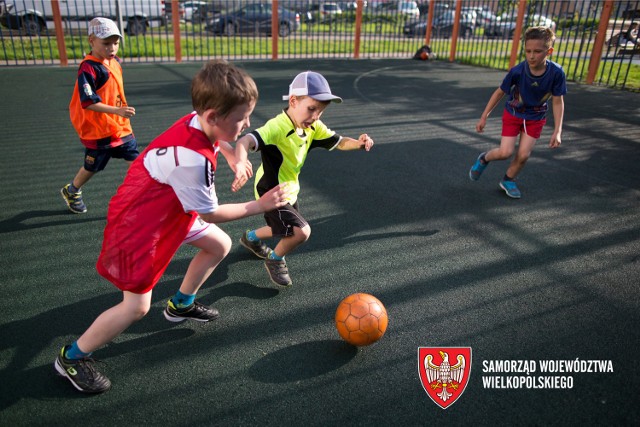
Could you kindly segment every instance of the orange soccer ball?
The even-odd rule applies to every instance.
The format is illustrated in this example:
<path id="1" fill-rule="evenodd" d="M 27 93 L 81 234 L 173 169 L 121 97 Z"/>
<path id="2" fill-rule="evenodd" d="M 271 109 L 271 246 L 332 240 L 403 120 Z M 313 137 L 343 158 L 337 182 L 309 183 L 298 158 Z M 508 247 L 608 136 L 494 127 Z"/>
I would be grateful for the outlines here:
<path id="1" fill-rule="evenodd" d="M 341 301 L 336 311 L 335 318 L 335 322 L 338 332 L 343 339 L 349 343 L 356 346 L 367 346 L 379 340 L 385 333 L 388 323 L 388 317 L 387 312 L 383 304 L 375 297 L 371 295 L 363 293 L 357 293 L 349 296 Z"/>

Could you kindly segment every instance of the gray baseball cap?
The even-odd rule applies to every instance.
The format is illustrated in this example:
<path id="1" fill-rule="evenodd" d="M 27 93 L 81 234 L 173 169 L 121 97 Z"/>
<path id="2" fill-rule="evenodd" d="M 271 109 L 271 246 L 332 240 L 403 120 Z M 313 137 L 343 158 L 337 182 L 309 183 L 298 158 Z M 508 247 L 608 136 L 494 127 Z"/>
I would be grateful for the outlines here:
<path id="1" fill-rule="evenodd" d="M 339 103 L 342 103 L 342 98 L 332 94 L 330 87 L 326 79 L 319 73 L 311 71 L 306 71 L 297 75 L 289 86 L 289 94 L 284 96 L 283 95 L 283 100 L 288 100 L 290 96 L 308 96 L 319 101 L 331 101 Z"/>
<path id="2" fill-rule="evenodd" d="M 122 36 L 118 28 L 115 23 L 111 20 L 107 18 L 98 17 L 90 20 L 88 34 L 93 35 L 101 39 L 105 39 L 112 36 L 116 35 L 122 38 Z"/>

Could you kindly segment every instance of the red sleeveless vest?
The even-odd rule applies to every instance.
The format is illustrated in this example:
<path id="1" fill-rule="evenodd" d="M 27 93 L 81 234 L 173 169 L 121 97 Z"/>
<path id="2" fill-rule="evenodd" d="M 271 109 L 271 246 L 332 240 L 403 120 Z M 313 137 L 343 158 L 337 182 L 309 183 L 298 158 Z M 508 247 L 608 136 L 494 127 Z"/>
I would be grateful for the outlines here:
<path id="1" fill-rule="evenodd" d="M 200 153 L 210 161 L 215 171 L 217 161 L 218 141 L 212 144 L 203 132 L 189 126 L 189 121 L 196 114 L 192 113 L 180 119 L 151 143 L 130 167 L 126 177 L 109 204 L 102 248 L 97 263 L 97 271 L 121 290 L 142 294 L 151 290 L 163 274 L 172 258 L 190 229 L 197 216 L 196 212 L 185 212 L 178 198 L 170 185 L 160 183 L 152 178 L 144 166 L 144 157 L 148 151 L 166 147 L 182 146 Z"/>

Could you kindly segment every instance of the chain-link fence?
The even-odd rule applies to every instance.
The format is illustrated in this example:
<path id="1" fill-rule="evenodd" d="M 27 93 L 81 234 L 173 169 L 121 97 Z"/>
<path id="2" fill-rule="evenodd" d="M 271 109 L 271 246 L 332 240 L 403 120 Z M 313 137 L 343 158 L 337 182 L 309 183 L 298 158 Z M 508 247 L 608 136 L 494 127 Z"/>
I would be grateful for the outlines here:
<path id="1" fill-rule="evenodd" d="M 0 0 L 1 43 L 0 66 L 77 64 L 89 50 L 87 34 L 88 21 L 94 16 L 106 16 L 116 21 L 126 36 L 118 54 L 127 62 L 168 62 L 201 61 L 216 57 L 234 60 L 306 58 L 411 58 L 424 43 L 430 46 L 434 58 L 505 70 L 523 58 L 520 37 L 526 27 L 540 25 L 551 26 L 557 34 L 553 59 L 564 67 L 570 80 L 640 91 L 640 68 L 637 28 L 640 12 L 640 1 L 480 0 L 432 1 L 364 1 L 276 0 L 261 2 L 254 0 L 174 1 L 148 0 Z"/>

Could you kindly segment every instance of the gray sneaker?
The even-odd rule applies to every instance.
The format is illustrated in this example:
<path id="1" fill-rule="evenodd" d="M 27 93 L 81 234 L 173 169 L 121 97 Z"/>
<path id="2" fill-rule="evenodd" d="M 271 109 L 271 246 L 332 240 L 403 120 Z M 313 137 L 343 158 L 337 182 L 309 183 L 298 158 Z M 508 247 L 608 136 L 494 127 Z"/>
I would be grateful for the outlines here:
<path id="1" fill-rule="evenodd" d="M 265 261 L 265 266 L 269 274 L 271 281 L 278 286 L 287 287 L 291 286 L 292 282 L 290 277 L 288 273 L 288 268 L 285 260 L 276 260 L 267 258 Z"/>
<path id="2" fill-rule="evenodd" d="M 258 257 L 265 260 L 268 256 L 271 250 L 263 241 L 259 240 L 256 242 L 249 241 L 247 237 L 248 231 L 245 231 L 240 240 L 240 244 L 251 252 Z"/>

